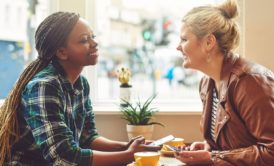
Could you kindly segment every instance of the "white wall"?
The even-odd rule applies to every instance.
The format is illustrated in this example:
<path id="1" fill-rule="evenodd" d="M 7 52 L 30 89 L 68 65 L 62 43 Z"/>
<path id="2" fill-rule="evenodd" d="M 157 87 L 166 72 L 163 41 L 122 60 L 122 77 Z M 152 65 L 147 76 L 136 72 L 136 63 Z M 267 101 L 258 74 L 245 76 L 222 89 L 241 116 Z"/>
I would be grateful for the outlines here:
<path id="1" fill-rule="evenodd" d="M 274 1 L 270 0 L 256 1 L 258 0 L 246 0 L 245 3 L 245 13 L 246 11 L 245 18 L 245 53 L 247 58 L 259 63 L 268 67 L 273 71 L 274 71 L 274 33 L 274 12 L 273 8 L 274 4 Z"/>

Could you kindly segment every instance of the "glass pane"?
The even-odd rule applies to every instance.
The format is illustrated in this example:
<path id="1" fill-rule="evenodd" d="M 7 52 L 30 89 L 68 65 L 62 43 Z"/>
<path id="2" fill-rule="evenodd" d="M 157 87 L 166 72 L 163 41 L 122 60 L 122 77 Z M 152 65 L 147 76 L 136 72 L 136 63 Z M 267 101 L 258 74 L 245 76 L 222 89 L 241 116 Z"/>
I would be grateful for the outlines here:
<path id="1" fill-rule="evenodd" d="M 43 20 L 49 13 L 49 0 L 2 0 L 0 3 L 0 61 L 0 85 L 1 89 L 0 94 L 0 99 L 5 98 L 8 94 L 26 65 L 31 61 L 37 56 L 34 46 L 34 34 L 37 27 L 41 20 Z"/>
<path id="2" fill-rule="evenodd" d="M 147 98 L 153 94 L 157 94 L 157 99 L 166 101 L 171 100 L 199 99 L 198 88 L 198 84 L 202 74 L 192 70 L 182 68 L 182 54 L 176 50 L 179 40 L 179 34 L 182 18 L 185 13 L 194 6 L 217 2 L 213 0 L 202 1 L 198 0 L 185 1 L 171 0 L 113 0 L 97 0 L 96 15 L 96 22 L 97 38 L 99 42 L 101 52 L 98 65 L 98 96 L 99 100 L 111 99 L 115 100 L 119 99 L 119 89 L 120 83 L 117 78 L 117 72 L 122 66 L 130 69 L 132 77 L 129 83 L 132 85 L 132 98 L 139 98 L 143 99 Z"/>

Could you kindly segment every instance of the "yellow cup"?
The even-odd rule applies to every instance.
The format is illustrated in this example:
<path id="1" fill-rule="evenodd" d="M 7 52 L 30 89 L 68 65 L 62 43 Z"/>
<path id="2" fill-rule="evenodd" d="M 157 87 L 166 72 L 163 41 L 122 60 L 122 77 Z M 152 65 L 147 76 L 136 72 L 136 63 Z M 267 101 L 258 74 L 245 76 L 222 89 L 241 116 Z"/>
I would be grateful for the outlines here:
<path id="1" fill-rule="evenodd" d="M 160 153 L 156 152 L 138 152 L 134 154 L 135 162 L 135 166 L 157 166 L 160 158 Z"/>
<path id="2" fill-rule="evenodd" d="M 166 143 L 164 144 L 174 146 L 176 147 L 184 145 L 184 139 L 182 138 L 177 138 L 173 139 L 173 140 Z"/>

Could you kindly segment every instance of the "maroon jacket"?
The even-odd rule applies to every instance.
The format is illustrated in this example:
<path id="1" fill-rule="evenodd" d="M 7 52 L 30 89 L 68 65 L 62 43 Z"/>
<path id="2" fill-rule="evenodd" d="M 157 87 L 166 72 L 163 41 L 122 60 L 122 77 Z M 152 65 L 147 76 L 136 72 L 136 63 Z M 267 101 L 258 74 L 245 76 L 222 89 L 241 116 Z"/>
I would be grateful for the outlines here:
<path id="1" fill-rule="evenodd" d="M 274 165 L 274 74 L 269 70 L 260 65 L 249 62 L 237 56 L 229 56 L 224 59 L 221 75 L 221 83 L 219 97 L 220 103 L 217 112 L 217 116 L 215 130 L 216 140 L 212 140 L 210 134 L 210 128 L 212 97 L 212 88 L 214 87 L 214 83 L 212 79 L 205 77 L 201 80 L 200 87 L 200 94 L 203 105 L 203 112 L 201 120 L 201 128 L 204 138 L 211 146 L 213 151 L 215 150 L 213 158 L 214 164 L 222 166 L 230 165 L 245 166 L 267 166 Z"/>

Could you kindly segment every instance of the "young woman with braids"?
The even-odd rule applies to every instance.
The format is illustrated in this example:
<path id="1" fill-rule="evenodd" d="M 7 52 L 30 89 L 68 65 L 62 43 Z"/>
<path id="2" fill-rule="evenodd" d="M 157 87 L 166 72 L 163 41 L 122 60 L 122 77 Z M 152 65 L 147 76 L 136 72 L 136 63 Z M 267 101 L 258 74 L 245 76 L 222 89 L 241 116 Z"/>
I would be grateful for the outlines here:
<path id="1" fill-rule="evenodd" d="M 91 101 L 89 97 L 89 86 L 87 80 L 80 74 L 84 67 L 90 65 L 96 65 L 98 56 L 97 49 L 97 44 L 94 38 L 94 34 L 86 22 L 76 14 L 65 12 L 57 12 L 46 18 L 39 26 L 35 35 L 35 43 L 39 56 L 25 69 L 11 92 L 3 104 L 0 111 L 0 165 L 31 165 L 35 166 L 50 165 L 79 165 L 84 166 L 93 165 L 97 166 L 118 165 L 125 165 L 133 160 L 133 153 L 138 151 L 151 150 L 159 150 L 160 147 L 154 147 L 143 144 L 144 138 L 140 136 L 127 143 L 109 140 L 98 135 L 94 122 L 94 114 L 92 111 Z"/>
<path id="2" fill-rule="evenodd" d="M 188 12 L 183 19 L 183 24 L 180 35 L 181 41 L 177 49 L 182 52 L 184 61 L 182 66 L 202 71 L 206 76 L 201 80 L 200 87 L 200 95 L 203 105 L 203 111 L 200 123 L 205 142 L 195 142 L 189 147 L 183 147 L 181 151 L 175 157 L 188 165 L 253 166 L 269 166 L 274 164 L 274 75 L 271 71 L 260 65 L 249 62 L 241 57 L 233 54 L 233 49 L 238 46 L 239 40 L 239 31 L 236 23 L 234 19 L 237 15 L 238 9 L 236 0 L 226 0 L 218 6 L 205 6 L 197 7 Z"/>

